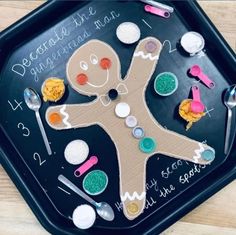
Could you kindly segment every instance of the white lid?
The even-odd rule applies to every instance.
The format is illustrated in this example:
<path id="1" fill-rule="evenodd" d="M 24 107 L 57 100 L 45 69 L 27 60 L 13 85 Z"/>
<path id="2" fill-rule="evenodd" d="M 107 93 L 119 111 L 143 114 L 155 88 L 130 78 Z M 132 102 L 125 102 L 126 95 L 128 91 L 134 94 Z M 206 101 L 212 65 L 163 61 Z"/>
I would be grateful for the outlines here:
<path id="1" fill-rule="evenodd" d="M 125 122 L 128 127 L 132 128 L 136 126 L 138 122 L 137 121 L 137 120 L 135 116 L 130 116 L 126 117 L 126 118 Z"/>
<path id="2" fill-rule="evenodd" d="M 123 118 L 127 117 L 130 113 L 130 107 L 127 103 L 121 102 L 122 103 L 118 103 L 115 108 L 115 112 L 118 117 Z"/>
<path id="3" fill-rule="evenodd" d="M 81 229 L 87 229 L 91 227 L 94 223 L 96 218 L 96 214 L 95 211 L 90 205 L 84 204 L 79 206 L 73 211 L 73 215 L 72 216 L 73 222 L 75 226 Z"/>
<path id="4" fill-rule="evenodd" d="M 141 33 L 139 27 L 135 24 L 131 22 L 124 22 L 119 25 L 116 30 L 116 34 L 119 40 L 124 43 L 127 44 L 131 44 L 137 42 L 140 38 Z"/>
<path id="5" fill-rule="evenodd" d="M 88 156 L 89 152 L 89 148 L 86 142 L 82 140 L 75 140 L 73 141 L 72 141 L 67 145 L 65 149 L 64 154 L 66 161 L 70 163 L 71 164 L 76 165 L 82 163 Z"/>

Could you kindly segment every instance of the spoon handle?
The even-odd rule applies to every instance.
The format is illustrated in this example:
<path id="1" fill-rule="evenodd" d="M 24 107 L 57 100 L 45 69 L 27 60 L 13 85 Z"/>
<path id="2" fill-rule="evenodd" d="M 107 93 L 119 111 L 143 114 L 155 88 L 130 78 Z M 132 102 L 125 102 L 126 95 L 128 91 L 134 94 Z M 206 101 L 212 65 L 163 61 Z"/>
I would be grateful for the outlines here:
<path id="1" fill-rule="evenodd" d="M 229 107 L 228 109 L 228 113 L 227 122 L 226 133 L 225 140 L 224 153 L 226 154 L 228 153 L 229 143 L 231 128 L 232 111 Z"/>
<path id="2" fill-rule="evenodd" d="M 37 121 L 42 135 L 47 151 L 50 156 L 52 153 L 49 143 L 45 130 L 43 126 L 42 119 L 41 121 L 40 115 L 38 111 L 35 112 Z"/>
<path id="3" fill-rule="evenodd" d="M 59 175 L 58 178 L 59 181 L 61 182 L 77 194 L 90 203 L 95 206 L 97 206 L 97 203 L 91 198 L 81 190 L 74 184 L 64 176 L 63 175 Z"/>
<path id="4" fill-rule="evenodd" d="M 196 101 L 201 102 L 200 94 L 200 90 L 198 86 L 194 85 L 193 87 L 192 85 L 192 90 L 193 100 Z"/>

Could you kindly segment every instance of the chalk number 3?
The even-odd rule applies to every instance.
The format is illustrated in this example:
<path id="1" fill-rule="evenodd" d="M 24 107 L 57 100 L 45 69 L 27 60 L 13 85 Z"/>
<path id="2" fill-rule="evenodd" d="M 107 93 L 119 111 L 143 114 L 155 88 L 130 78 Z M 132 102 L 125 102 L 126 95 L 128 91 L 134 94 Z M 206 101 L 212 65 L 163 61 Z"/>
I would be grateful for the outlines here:
<path id="1" fill-rule="evenodd" d="M 19 122 L 21 123 L 18 123 L 17 127 L 19 128 L 17 129 L 21 129 L 23 133 L 23 136 L 28 137 L 30 134 L 30 130 L 26 127 L 25 127 L 23 123 Z"/>

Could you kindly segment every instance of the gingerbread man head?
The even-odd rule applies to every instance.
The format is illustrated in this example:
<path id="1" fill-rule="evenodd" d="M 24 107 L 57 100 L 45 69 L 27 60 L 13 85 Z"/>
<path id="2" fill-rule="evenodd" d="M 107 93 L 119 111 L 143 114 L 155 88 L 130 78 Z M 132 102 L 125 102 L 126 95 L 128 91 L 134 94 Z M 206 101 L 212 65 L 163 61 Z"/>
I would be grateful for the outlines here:
<path id="1" fill-rule="evenodd" d="M 70 59 L 67 64 L 67 78 L 69 82 L 73 89 L 82 94 L 90 96 L 95 95 L 99 96 L 104 94 L 108 92 L 112 88 L 120 81 L 120 62 L 118 57 L 115 51 L 107 44 L 101 41 L 97 40 L 91 40 L 85 44 L 78 49 L 74 53 Z"/>

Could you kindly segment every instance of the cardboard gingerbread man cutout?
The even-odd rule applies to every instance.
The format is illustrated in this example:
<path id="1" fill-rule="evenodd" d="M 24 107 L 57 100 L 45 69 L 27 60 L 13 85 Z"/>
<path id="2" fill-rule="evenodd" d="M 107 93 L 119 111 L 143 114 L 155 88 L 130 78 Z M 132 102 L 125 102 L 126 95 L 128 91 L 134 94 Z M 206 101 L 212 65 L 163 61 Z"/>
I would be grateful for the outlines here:
<path id="1" fill-rule="evenodd" d="M 156 67 L 162 47 L 158 39 L 151 37 L 147 37 L 139 42 L 135 50 L 128 73 L 124 80 L 121 78 L 119 57 L 110 45 L 98 40 L 92 40 L 86 43 L 74 52 L 67 64 L 67 79 L 72 88 L 81 94 L 90 96 L 95 95 L 98 97 L 90 103 L 69 105 L 67 104 L 48 108 L 46 115 L 46 120 L 51 127 L 58 130 L 62 130 L 72 128 L 86 127 L 95 124 L 97 124 L 107 132 L 114 143 L 116 147 L 119 166 L 120 188 L 120 197 L 123 204 L 124 215 L 131 220 L 137 218 L 142 212 L 145 206 L 146 196 L 146 163 L 149 158 L 157 153 L 163 154 L 175 158 L 185 160 L 200 164 L 206 164 L 211 162 L 204 157 L 206 153 L 215 156 L 214 149 L 206 145 L 166 129 L 161 126 L 154 118 L 146 105 L 145 96 L 145 91 L 149 81 Z M 138 124 L 145 131 L 145 138 L 137 139 L 132 136 L 132 129 L 126 126 L 124 117 L 128 115 L 136 116 Z M 56 114 L 61 116 L 61 122 L 54 123 L 50 122 L 50 116 Z M 108 96 L 110 90 L 117 92 L 118 96 L 112 98 Z M 147 151 L 144 149 L 140 148 L 140 143 L 150 149 Z M 145 143 L 146 137 L 153 141 Z"/>

